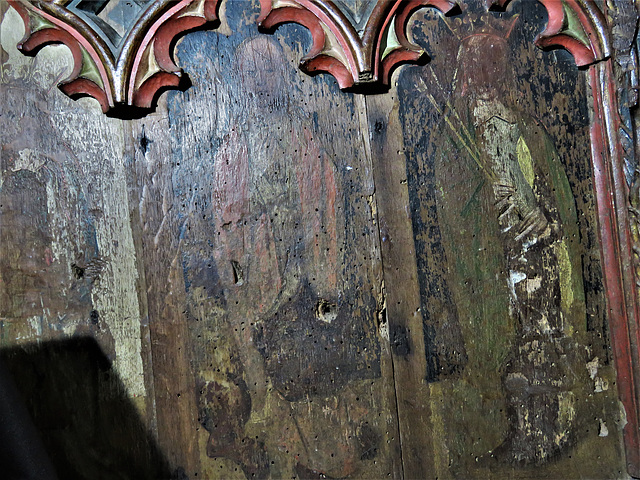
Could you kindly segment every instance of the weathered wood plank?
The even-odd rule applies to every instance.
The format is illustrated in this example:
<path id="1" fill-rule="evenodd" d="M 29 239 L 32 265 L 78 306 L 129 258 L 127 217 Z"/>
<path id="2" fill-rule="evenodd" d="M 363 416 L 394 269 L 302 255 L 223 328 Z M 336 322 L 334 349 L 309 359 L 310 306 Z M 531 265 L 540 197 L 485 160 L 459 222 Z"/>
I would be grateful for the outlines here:
<path id="1" fill-rule="evenodd" d="M 398 111 L 397 93 L 393 89 L 390 95 L 366 98 L 366 122 L 362 127 L 370 138 L 382 248 L 384 271 L 387 328 L 393 356 L 393 370 L 397 399 L 402 452 L 403 476 L 407 478 L 434 477 L 438 475 L 436 465 L 438 457 L 434 445 L 434 418 L 431 413 L 429 385 L 424 381 L 427 364 L 424 321 L 422 317 L 416 258 L 407 184 L 407 170 L 404 158 L 404 145 Z"/>
<path id="2" fill-rule="evenodd" d="M 210 477 L 256 476 L 278 478 L 286 476 L 400 476 L 399 445 L 388 341 L 380 333 L 379 317 L 382 309 L 381 270 L 370 159 L 356 124 L 358 116 L 351 97 L 345 98 L 332 81 L 318 84 L 305 79 L 290 65 L 300 56 L 301 30 L 288 30 L 280 40 L 248 35 L 256 12 L 228 5 L 229 27 L 236 33 L 230 38 L 204 32 L 185 38 L 177 52 L 192 75 L 193 87 L 186 93 L 171 94 L 155 115 L 134 124 L 130 171 L 138 179 L 129 183 L 133 218 L 140 219 L 139 255 L 144 265 L 144 282 L 148 297 L 159 441 L 175 467 L 182 466 L 186 474 Z M 174 317 L 182 324 L 161 346 L 155 337 Z"/>
<path id="3" fill-rule="evenodd" d="M 72 102 L 54 88 L 70 67 L 67 48 L 47 47 L 36 60 L 21 56 L 14 48 L 21 35 L 21 24 L 15 12 L 2 3 L 0 77 L 2 149 L 0 161 L 0 318 L 3 355 L 14 375 L 50 452 L 58 453 L 52 459 L 61 476 L 91 476 L 97 471 L 110 468 L 114 475 L 163 475 L 164 462 L 146 433 L 152 399 L 148 394 L 149 378 L 145 365 L 147 352 L 140 319 L 135 254 L 130 225 L 123 157 L 124 137 L 122 122 L 104 117 L 94 103 Z"/>
<path id="4" fill-rule="evenodd" d="M 148 118 L 130 123 L 127 157 L 129 188 L 129 201 L 132 223 L 137 239 L 137 253 L 141 275 L 139 288 L 147 306 L 147 318 L 151 348 L 151 360 L 148 367 L 153 373 L 155 420 L 155 430 L 160 446 L 174 470 L 182 471 L 189 477 L 199 470 L 197 434 L 198 427 L 195 394 L 193 390 L 194 378 L 190 368 L 189 328 L 185 305 L 184 282 L 179 251 L 179 237 L 171 234 L 179 229 L 179 220 L 171 214 L 173 191 L 171 182 L 173 145 L 166 133 L 169 128 L 166 113 L 157 113 Z"/>

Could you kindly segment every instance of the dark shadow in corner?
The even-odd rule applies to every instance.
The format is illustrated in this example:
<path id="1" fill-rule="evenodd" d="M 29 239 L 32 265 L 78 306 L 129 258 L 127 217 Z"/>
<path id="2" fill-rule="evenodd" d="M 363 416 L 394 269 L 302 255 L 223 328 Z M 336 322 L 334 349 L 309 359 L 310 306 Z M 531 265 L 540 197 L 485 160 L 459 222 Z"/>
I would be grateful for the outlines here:
<path id="1" fill-rule="evenodd" d="M 0 350 L 0 360 L 13 379 L 60 480 L 154 479 L 171 479 L 171 474 L 167 463 L 141 420 L 135 407 L 126 395 L 123 385 L 97 343 L 93 338 L 75 338 L 67 340 L 47 342 Z M 13 466 L 0 464 L 0 477 L 10 480 L 5 474 Z"/>

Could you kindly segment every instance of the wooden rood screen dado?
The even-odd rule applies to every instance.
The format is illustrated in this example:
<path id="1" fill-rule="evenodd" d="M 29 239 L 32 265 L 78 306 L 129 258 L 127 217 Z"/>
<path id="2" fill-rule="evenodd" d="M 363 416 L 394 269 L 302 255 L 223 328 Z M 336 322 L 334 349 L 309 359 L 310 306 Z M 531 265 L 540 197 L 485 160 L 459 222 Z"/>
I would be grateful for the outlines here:
<path id="1" fill-rule="evenodd" d="M 0 355 L 11 371 L 60 478 L 616 478 L 640 475 L 638 321 L 640 186 L 636 155 L 637 15 L 634 2 L 578 0 L 259 0 L 57 0 L 0 2 Z"/>

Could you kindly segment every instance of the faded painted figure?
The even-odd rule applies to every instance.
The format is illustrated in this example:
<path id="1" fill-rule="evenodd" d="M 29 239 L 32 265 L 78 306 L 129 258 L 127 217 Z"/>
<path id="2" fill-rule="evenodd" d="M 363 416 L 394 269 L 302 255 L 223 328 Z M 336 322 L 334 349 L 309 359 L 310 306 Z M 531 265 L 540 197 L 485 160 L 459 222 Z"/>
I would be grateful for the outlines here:
<path id="1" fill-rule="evenodd" d="M 192 307 L 195 316 L 211 316 L 211 322 L 203 324 L 202 334 L 211 338 L 215 352 L 202 345 L 196 358 L 211 359 L 199 368 L 201 423 L 210 433 L 206 455 L 216 458 L 227 458 L 239 464 L 247 477 L 277 478 L 303 472 L 321 472 L 338 476 L 350 475 L 361 456 L 374 457 L 380 435 L 364 419 L 369 410 L 351 386 L 354 381 L 381 377 L 375 322 L 376 299 L 371 292 L 357 292 L 357 286 L 345 280 L 345 259 L 338 246 L 347 233 L 336 165 L 315 139 L 313 123 L 292 100 L 285 83 L 290 68 L 278 44 L 264 36 L 246 40 L 235 51 L 237 70 L 242 77 L 243 93 L 233 92 L 240 103 L 227 111 L 232 126 L 223 139 L 214 159 L 211 186 L 205 189 L 203 204 L 189 219 L 187 231 L 212 231 L 205 243 L 186 232 L 191 254 L 185 254 L 185 275 L 193 306 L 207 302 L 209 308 Z M 331 428 L 345 433 L 339 438 L 321 433 Z M 213 252 L 203 264 L 202 252 Z"/>
<path id="2" fill-rule="evenodd" d="M 0 84 L 0 142 L 2 146 L 0 157 L 0 346 L 13 346 L 17 339 L 55 340 L 69 335 L 96 335 L 109 358 L 114 358 L 113 340 L 107 327 L 92 308 L 91 291 L 98 275 L 100 265 L 93 223 L 88 211 L 87 199 L 77 159 L 61 140 L 50 119 L 44 94 L 35 89 L 27 90 L 18 80 Z"/>
<path id="3" fill-rule="evenodd" d="M 456 303 L 470 318 L 471 335 L 486 335 L 486 331 L 497 333 L 490 348 L 500 363 L 495 371 L 501 371 L 501 382 L 506 398 L 507 435 L 503 442 L 486 455 L 516 463 L 541 463 L 554 456 L 567 445 L 573 430 L 576 376 L 584 373 L 577 359 L 585 354 L 574 340 L 587 326 L 575 203 L 567 177 L 550 138 L 528 115 L 517 110 L 509 101 L 513 75 L 510 71 L 506 34 L 485 26 L 462 40 L 458 53 L 453 96 L 444 109 L 431 98 L 443 121 L 439 150 L 434 167 L 436 200 L 447 257 L 456 260 L 450 281 L 464 287 L 455 287 L 458 294 L 469 295 L 467 311 L 462 300 Z M 471 358 L 474 349 L 472 337 L 466 335 L 466 343 Z"/>

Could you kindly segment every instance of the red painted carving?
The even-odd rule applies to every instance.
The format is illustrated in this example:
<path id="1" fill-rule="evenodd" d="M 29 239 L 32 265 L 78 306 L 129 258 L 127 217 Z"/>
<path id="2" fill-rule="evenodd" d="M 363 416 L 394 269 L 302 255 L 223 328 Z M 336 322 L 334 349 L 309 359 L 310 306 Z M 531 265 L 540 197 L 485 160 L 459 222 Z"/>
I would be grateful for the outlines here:
<path id="1" fill-rule="evenodd" d="M 585 66 L 608 57 L 610 53 L 610 47 L 607 24 L 604 15 L 593 0 L 538 0 L 546 8 L 548 15 L 547 28 L 536 38 L 536 44 L 543 48 L 564 48 L 572 54 L 578 66 Z M 504 8 L 511 0 L 487 0 L 488 8 L 495 7 Z"/>
<path id="2" fill-rule="evenodd" d="M 347 17 L 348 13 L 335 2 L 328 0 L 261 0 L 261 14 L 258 22 L 262 30 L 269 31 L 281 24 L 289 22 L 301 24 L 310 30 L 313 40 L 313 44 L 309 53 L 302 59 L 301 69 L 310 74 L 326 72 L 334 76 L 342 89 L 366 85 L 388 85 L 391 72 L 401 63 L 416 62 L 424 56 L 424 51 L 407 40 L 406 26 L 410 15 L 419 8 L 429 6 L 437 8 L 446 14 L 457 5 L 453 0 L 422 0 L 400 1 L 377 0 L 369 14 L 364 16 L 359 25 L 354 25 L 353 20 Z"/>
<path id="3" fill-rule="evenodd" d="M 635 477 L 640 477 L 640 445 L 638 391 L 640 371 L 638 346 L 640 342 L 638 329 L 640 316 L 636 284 L 628 209 L 629 205 L 629 191 L 624 174 L 622 146 L 619 135 L 620 122 L 615 82 L 610 61 L 590 67 L 590 79 L 594 103 L 594 118 L 591 128 L 594 186 L 597 203 L 605 286 L 610 314 L 609 323 L 617 374 L 618 391 L 626 412 L 627 422 L 623 430 L 628 472 Z"/>
<path id="4" fill-rule="evenodd" d="M 540 47 L 563 47 L 573 55 L 578 66 L 590 65 L 589 73 L 593 102 L 593 122 L 591 126 L 592 160 L 604 275 L 604 283 L 610 315 L 609 322 L 617 375 L 618 392 L 625 409 L 627 423 L 623 429 L 628 473 L 635 477 L 640 477 L 640 430 L 639 417 L 640 357 L 639 346 L 640 308 L 636 285 L 633 248 L 629 215 L 629 191 L 624 172 L 624 154 L 620 139 L 621 120 L 619 115 L 616 82 L 613 70 L 608 26 L 604 14 L 592 0 L 539 0 L 548 11 L 547 28 L 535 40 Z M 510 0 L 488 0 L 488 6 L 504 7 Z"/>
<path id="5" fill-rule="evenodd" d="M 136 20 L 118 40 L 114 40 L 113 29 L 90 11 L 87 15 L 73 0 L 59 1 L 41 1 L 9 0 L 10 4 L 18 11 L 25 24 L 25 36 L 17 47 L 25 54 L 35 54 L 44 45 L 58 43 L 66 45 L 71 51 L 75 63 L 71 75 L 59 85 L 60 89 L 70 97 L 89 96 L 99 100 L 103 111 L 112 113 L 127 112 L 137 107 L 145 109 L 151 108 L 158 92 L 165 88 L 179 86 L 182 73 L 172 59 L 172 49 L 176 37 L 185 32 L 217 20 L 217 7 L 220 0 L 159 0 L 147 2 L 135 16 Z M 109 0 L 97 3 L 108 7 Z M 120 3 L 116 0 L 110 3 Z"/>

